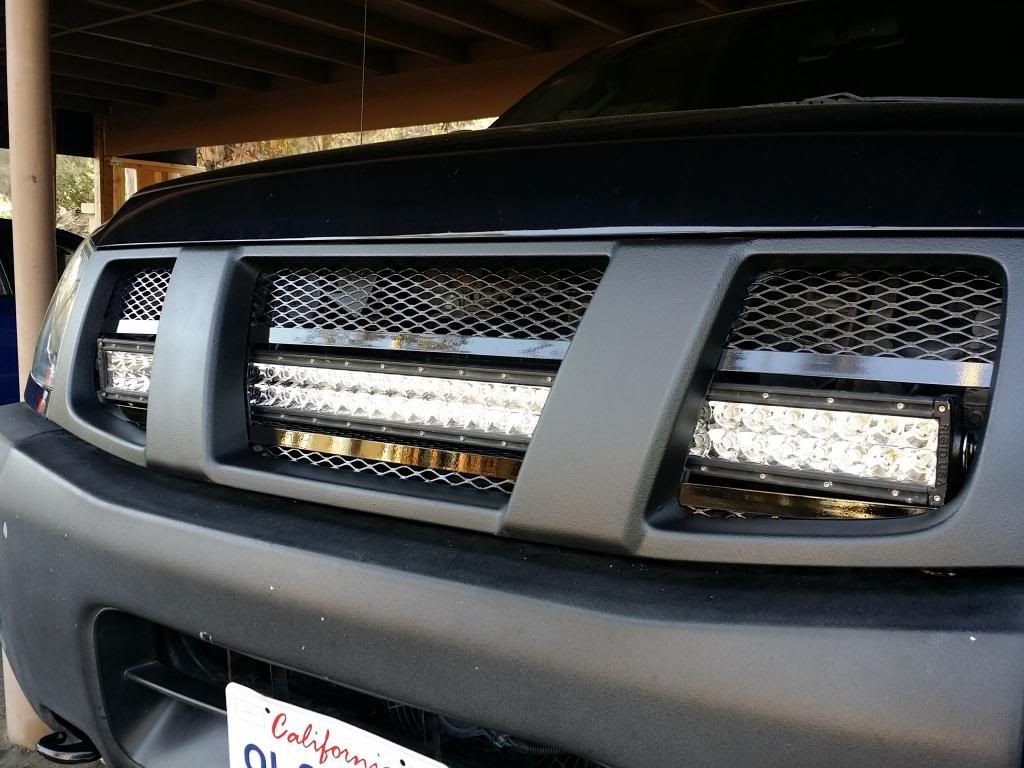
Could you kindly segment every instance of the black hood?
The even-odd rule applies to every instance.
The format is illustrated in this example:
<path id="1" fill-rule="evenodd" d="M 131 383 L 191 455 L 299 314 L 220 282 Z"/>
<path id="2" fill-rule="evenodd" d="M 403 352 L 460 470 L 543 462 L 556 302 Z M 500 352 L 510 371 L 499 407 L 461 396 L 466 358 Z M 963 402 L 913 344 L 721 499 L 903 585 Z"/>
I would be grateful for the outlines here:
<path id="1" fill-rule="evenodd" d="M 624 118 L 499 129 L 361 147 L 280 159 L 185 178 L 148 188 L 131 198 L 96 238 L 98 245 L 384 237 L 488 233 L 516 234 L 601 229 L 643 232 L 659 228 L 690 230 L 860 227 L 881 228 L 1009 228 L 1024 225 L 1019 185 L 1024 173 L 1024 107 L 1011 105 L 892 104 L 849 104 L 841 105 L 740 109 L 645 118 Z"/>

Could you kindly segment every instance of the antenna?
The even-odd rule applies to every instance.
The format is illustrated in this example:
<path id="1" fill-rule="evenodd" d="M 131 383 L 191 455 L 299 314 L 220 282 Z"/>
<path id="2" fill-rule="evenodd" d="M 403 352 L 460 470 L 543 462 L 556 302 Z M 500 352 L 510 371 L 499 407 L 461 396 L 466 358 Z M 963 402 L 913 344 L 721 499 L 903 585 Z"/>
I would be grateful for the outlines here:
<path id="1" fill-rule="evenodd" d="M 363 21 L 362 44 L 361 78 L 360 99 L 359 136 L 359 144 L 363 145 L 364 135 L 365 100 L 366 80 L 366 67 L 367 45 L 368 21 L 368 8 L 369 0 L 364 0 L 364 16 Z"/>

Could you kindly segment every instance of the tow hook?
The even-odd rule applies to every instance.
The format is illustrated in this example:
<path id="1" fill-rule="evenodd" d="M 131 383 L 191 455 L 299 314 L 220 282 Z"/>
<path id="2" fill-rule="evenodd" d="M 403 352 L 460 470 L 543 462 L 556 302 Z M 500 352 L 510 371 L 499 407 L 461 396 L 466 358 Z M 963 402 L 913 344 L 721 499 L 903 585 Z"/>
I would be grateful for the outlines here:
<path id="1" fill-rule="evenodd" d="M 39 755 L 51 762 L 64 765 L 73 765 L 84 764 L 98 761 L 101 756 L 94 744 L 82 734 L 75 733 L 70 736 L 66 731 L 59 731 L 44 736 L 37 742 L 36 751 Z"/>

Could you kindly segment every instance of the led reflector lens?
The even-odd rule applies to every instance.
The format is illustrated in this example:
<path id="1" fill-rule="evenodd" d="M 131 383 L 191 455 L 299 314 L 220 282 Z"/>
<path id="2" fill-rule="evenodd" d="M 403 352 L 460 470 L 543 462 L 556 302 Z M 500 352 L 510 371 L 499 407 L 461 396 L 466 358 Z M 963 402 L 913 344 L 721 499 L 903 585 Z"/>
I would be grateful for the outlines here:
<path id="1" fill-rule="evenodd" d="M 476 433 L 497 438 L 525 440 L 532 436 L 549 392 L 549 387 L 460 379 L 256 362 L 252 364 L 251 405 L 355 420 L 461 433 Z"/>
<path id="2" fill-rule="evenodd" d="M 103 350 L 103 376 L 105 395 L 115 397 L 119 395 L 135 395 L 131 399 L 138 400 L 140 396 L 148 395 L 152 370 L 153 355 L 149 353 L 115 350 Z"/>
<path id="3" fill-rule="evenodd" d="M 811 470 L 860 478 L 933 486 L 936 482 L 938 460 L 939 424 L 937 419 L 709 400 L 704 406 L 695 431 L 691 451 L 693 456 L 796 470 Z"/>

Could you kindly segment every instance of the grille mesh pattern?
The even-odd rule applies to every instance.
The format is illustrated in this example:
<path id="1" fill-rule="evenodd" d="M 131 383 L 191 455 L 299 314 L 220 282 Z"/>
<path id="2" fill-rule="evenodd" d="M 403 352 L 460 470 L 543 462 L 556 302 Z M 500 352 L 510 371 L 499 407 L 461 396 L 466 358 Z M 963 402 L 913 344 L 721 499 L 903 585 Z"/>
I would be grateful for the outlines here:
<path id="1" fill-rule="evenodd" d="M 751 284 L 743 310 L 734 324 L 726 347 L 735 349 L 842 354 L 964 362 L 995 363 L 1002 309 L 1002 290 L 1000 284 L 984 272 L 963 269 L 851 270 L 776 269 L 761 273 Z"/>
<path id="2" fill-rule="evenodd" d="M 433 266 L 410 264 L 282 269 L 261 274 L 256 293 L 253 321 L 256 326 L 269 327 L 469 336 L 518 339 L 571 340 L 602 276 L 602 269 L 590 264 L 567 265 L 563 262 L 557 265 Z"/>
<path id="3" fill-rule="evenodd" d="M 307 464 L 323 468 L 371 474 L 380 477 L 390 477 L 405 480 L 415 480 L 429 484 L 439 483 L 458 488 L 471 488 L 479 490 L 511 494 L 515 484 L 514 480 L 505 480 L 476 475 L 445 471 L 342 456 L 301 449 L 275 446 L 254 446 L 255 451 L 269 457 Z"/>
<path id="4" fill-rule="evenodd" d="M 118 280 L 108 311 L 108 317 L 120 320 L 159 321 L 171 276 L 171 267 L 151 267 L 125 274 Z"/>

